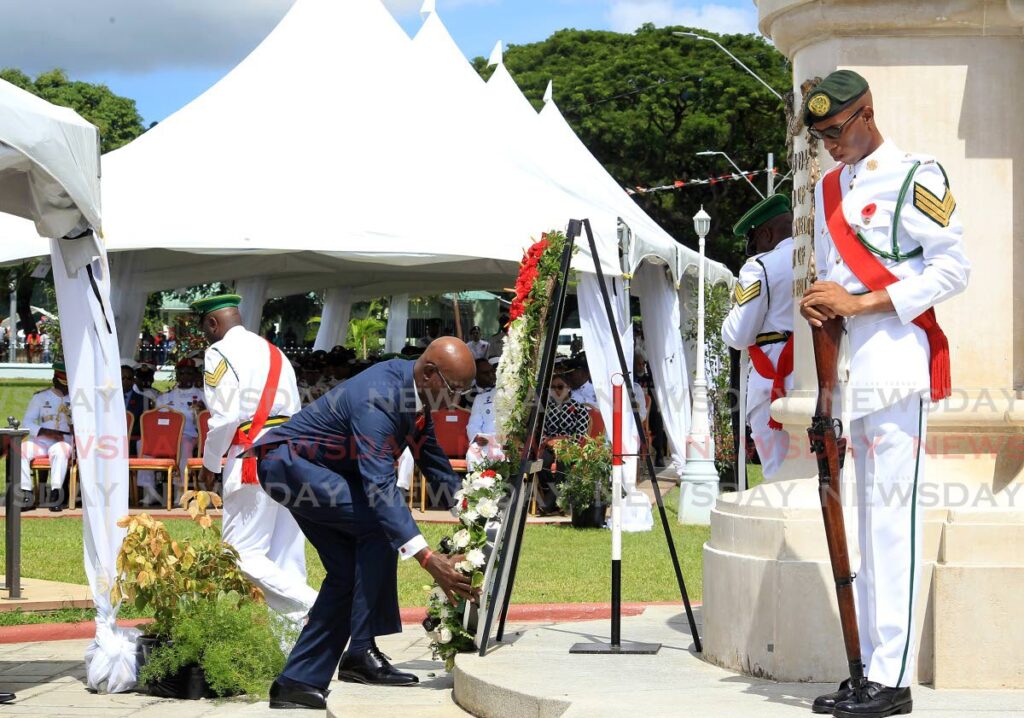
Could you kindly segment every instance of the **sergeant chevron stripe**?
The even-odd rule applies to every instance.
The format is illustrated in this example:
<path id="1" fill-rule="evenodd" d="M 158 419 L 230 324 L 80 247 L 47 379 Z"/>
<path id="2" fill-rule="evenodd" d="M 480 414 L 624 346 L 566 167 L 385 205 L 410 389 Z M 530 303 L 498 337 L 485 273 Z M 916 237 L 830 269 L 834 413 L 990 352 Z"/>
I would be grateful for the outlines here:
<path id="1" fill-rule="evenodd" d="M 226 361 L 221 361 L 213 371 L 214 372 L 204 372 L 204 379 L 207 386 L 212 387 L 216 387 L 224 376 L 228 367 Z"/>
<path id="2" fill-rule="evenodd" d="M 735 300 L 737 305 L 742 305 L 759 296 L 761 292 L 761 281 L 757 280 L 745 288 L 742 287 L 739 282 L 735 285 L 734 294 Z"/>
<path id="3" fill-rule="evenodd" d="M 956 207 L 956 201 L 947 187 L 944 196 L 941 200 L 923 185 L 915 182 L 914 191 L 914 206 L 943 228 L 948 226 L 953 212 Z"/>

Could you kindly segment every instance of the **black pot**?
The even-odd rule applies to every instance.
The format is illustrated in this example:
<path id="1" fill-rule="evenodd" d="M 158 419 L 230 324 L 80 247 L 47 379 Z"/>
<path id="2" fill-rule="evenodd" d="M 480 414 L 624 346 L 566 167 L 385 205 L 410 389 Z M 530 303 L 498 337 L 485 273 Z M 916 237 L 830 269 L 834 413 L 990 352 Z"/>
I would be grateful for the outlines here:
<path id="1" fill-rule="evenodd" d="M 571 512 L 571 525 L 576 528 L 604 528 L 606 521 L 605 517 L 607 509 L 607 505 L 601 504 L 592 504 L 585 509 L 579 510 L 573 504 Z"/>
<path id="2" fill-rule="evenodd" d="M 191 664 L 184 667 L 176 674 L 140 686 L 140 690 L 157 697 L 191 700 L 215 697 L 200 666 L 196 664 Z M 140 674 L 150 656 L 156 648 L 170 644 L 169 640 L 148 636 L 140 636 L 137 641 L 137 668 Z"/>

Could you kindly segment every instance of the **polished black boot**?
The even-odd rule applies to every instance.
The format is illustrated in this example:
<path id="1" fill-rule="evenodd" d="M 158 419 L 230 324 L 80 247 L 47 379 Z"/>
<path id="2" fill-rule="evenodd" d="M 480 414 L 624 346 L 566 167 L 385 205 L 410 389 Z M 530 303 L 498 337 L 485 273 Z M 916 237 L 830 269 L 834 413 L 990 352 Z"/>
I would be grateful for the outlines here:
<path id="1" fill-rule="evenodd" d="M 290 709 L 303 708 L 325 710 L 328 690 L 324 690 L 279 676 L 270 687 L 270 696 L 269 707 L 273 709 Z"/>
<path id="2" fill-rule="evenodd" d="M 342 656 L 339 667 L 338 679 L 345 682 L 355 682 L 369 685 L 392 686 L 406 686 L 418 684 L 418 678 L 413 674 L 396 670 L 389 662 L 388 658 L 374 644 L 366 651 L 354 654 L 346 652 Z"/>
<path id="3" fill-rule="evenodd" d="M 49 491 L 48 502 L 48 507 L 51 512 L 60 512 L 64 510 L 65 506 L 63 500 L 62 491 L 59 489 L 52 489 Z"/>
<path id="4" fill-rule="evenodd" d="M 9 703 L 16 700 L 16 694 L 9 692 L 4 692 L 0 691 L 0 704 Z"/>
<path id="5" fill-rule="evenodd" d="M 867 686 L 860 697 L 855 696 L 849 700 L 843 701 L 836 704 L 833 714 L 839 718 L 883 718 L 894 715 L 903 715 L 911 713 L 913 706 L 910 687 L 890 688 L 875 682 L 868 682 Z"/>
<path id="6" fill-rule="evenodd" d="M 838 690 L 830 693 L 819 696 L 815 699 L 812 705 L 812 712 L 822 714 L 832 714 L 835 707 L 838 703 L 852 699 L 855 695 L 854 691 L 850 686 L 850 679 L 845 679 L 839 686 Z"/>

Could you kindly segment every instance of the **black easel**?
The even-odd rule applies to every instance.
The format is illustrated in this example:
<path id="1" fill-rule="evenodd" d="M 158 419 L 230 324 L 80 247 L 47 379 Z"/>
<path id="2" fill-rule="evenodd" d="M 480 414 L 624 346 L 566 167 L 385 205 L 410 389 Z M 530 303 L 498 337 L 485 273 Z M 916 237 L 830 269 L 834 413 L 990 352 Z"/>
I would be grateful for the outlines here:
<path id="1" fill-rule="evenodd" d="M 608 320 L 611 327 L 621 371 L 636 426 L 642 426 L 633 389 L 631 367 L 627 363 L 618 333 L 590 220 L 570 220 L 567 232 L 567 239 L 553 296 L 553 304 L 548 316 L 542 355 L 535 391 L 535 401 L 528 423 L 528 431 L 520 462 L 520 471 L 513 481 L 510 498 L 494 549 L 498 554 L 494 581 L 488 592 L 482 632 L 479 637 L 479 655 L 484 656 L 489 645 L 495 603 L 500 597 L 501 605 L 496 641 L 502 640 L 515 579 L 527 515 L 528 502 L 526 478 L 539 470 L 540 435 L 546 403 L 543 399 L 549 384 L 554 363 L 556 340 L 563 316 L 570 264 L 576 240 L 585 229 Z M 696 651 L 702 653 L 702 645 L 685 584 L 651 455 L 644 432 L 638 431 L 641 453 L 645 454 L 668 547 Z M 613 595 L 620 595 L 620 586 L 612 585 Z M 613 615 L 613 626 L 618 623 Z"/>

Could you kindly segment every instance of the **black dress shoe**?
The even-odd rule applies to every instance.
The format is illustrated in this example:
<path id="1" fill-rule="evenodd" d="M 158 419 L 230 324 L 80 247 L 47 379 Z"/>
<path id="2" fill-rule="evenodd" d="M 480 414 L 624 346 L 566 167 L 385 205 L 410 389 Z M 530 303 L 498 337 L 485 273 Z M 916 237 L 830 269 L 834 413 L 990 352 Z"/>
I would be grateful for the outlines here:
<path id="1" fill-rule="evenodd" d="M 414 685 L 419 682 L 417 677 L 413 674 L 396 670 L 389 662 L 388 657 L 379 651 L 376 645 L 372 645 L 368 650 L 356 654 L 344 653 L 339 666 L 338 679 L 345 682 L 355 682 L 369 685 L 392 686 L 405 686 Z"/>
<path id="2" fill-rule="evenodd" d="M 820 714 L 832 714 L 835 707 L 838 703 L 852 699 L 855 695 L 854 691 L 850 686 L 850 679 L 846 679 L 840 683 L 838 690 L 830 693 L 819 696 L 815 699 L 812 705 L 812 712 Z"/>
<path id="3" fill-rule="evenodd" d="M 328 691 L 282 677 L 278 677 L 271 686 L 270 691 L 269 707 L 273 709 L 290 709 L 303 708 L 325 710 Z"/>
<path id="4" fill-rule="evenodd" d="M 10 703 L 16 699 L 16 695 L 14 693 L 6 692 L 0 692 L 0 704 L 6 703 Z"/>
<path id="5" fill-rule="evenodd" d="M 857 697 L 836 704 L 833 714 L 839 718 L 883 718 L 894 715 L 903 715 L 911 713 L 913 706 L 910 687 L 890 688 L 874 682 L 869 682 L 862 696 L 858 701 Z"/>

